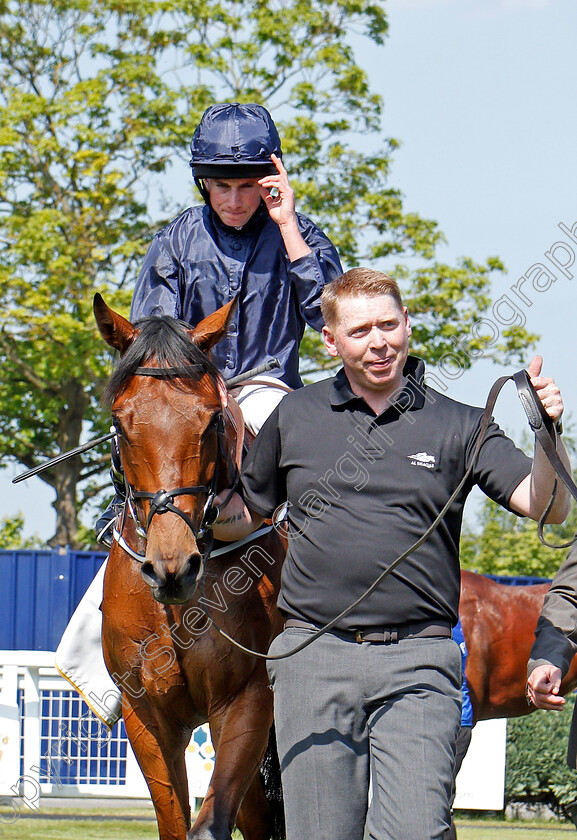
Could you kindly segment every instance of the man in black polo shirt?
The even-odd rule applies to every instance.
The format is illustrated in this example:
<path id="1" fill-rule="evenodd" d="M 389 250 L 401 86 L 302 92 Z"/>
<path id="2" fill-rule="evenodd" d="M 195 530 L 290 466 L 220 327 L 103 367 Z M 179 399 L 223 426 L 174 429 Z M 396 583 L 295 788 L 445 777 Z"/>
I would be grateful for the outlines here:
<path id="1" fill-rule="evenodd" d="M 366 820 L 368 836 L 380 840 L 429 840 L 442 837 L 448 825 L 455 745 L 460 722 L 461 661 L 459 647 L 450 637 L 457 619 L 459 592 L 458 548 L 464 501 L 475 482 L 495 501 L 521 515 L 538 518 L 550 497 L 554 476 L 540 448 L 531 462 L 495 425 L 490 424 L 469 482 L 431 536 L 331 631 L 294 656 L 269 662 L 269 674 L 274 692 L 276 732 L 283 779 L 288 840 L 362 840 Z M 228 540 L 246 535 L 288 499 L 289 543 L 278 604 L 286 619 L 285 630 L 271 645 L 270 655 L 285 654 L 357 599 L 383 570 L 419 539 L 450 497 L 466 471 L 483 411 L 454 401 L 425 385 L 423 362 L 408 355 L 411 326 L 396 283 L 386 275 L 366 269 L 353 269 L 325 288 L 322 299 L 324 345 L 331 356 L 341 356 L 343 367 L 334 379 L 326 379 L 286 396 L 265 424 L 249 453 L 242 480 L 242 499 L 236 495 L 217 520 L 216 536 Z M 564 409 L 559 390 L 553 381 L 540 376 L 542 360 L 537 356 L 528 368 L 534 385 L 550 417 L 558 422 Z M 569 493 L 560 491 L 548 521 L 563 521 L 569 510 Z M 372 802 L 368 808 L 369 778 L 372 782 Z"/>

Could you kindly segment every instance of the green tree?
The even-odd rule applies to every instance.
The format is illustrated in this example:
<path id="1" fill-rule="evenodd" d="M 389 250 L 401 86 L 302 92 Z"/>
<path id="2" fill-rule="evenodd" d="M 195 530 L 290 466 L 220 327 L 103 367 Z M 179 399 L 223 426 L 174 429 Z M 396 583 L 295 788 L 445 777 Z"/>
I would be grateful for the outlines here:
<path id="1" fill-rule="evenodd" d="M 352 39 L 382 44 L 388 32 L 384 0 L 167 0 L 161 2 L 100 0 L 5 0 L 0 7 L 0 302 L 2 317 L 0 332 L 0 465 L 15 460 L 28 468 L 107 429 L 98 398 L 108 371 L 108 357 L 92 323 L 91 299 L 96 290 L 126 313 L 138 265 L 152 233 L 191 200 L 191 194 L 165 198 L 169 164 L 185 173 L 189 138 L 204 108 L 215 101 L 257 101 L 269 106 L 278 124 L 300 207 L 329 231 L 346 264 L 376 263 L 399 275 L 416 322 L 415 345 L 428 360 L 438 359 L 458 336 L 471 336 L 471 327 L 489 306 L 491 272 L 503 270 L 497 259 L 478 264 L 463 258 L 456 267 L 435 263 L 435 248 L 444 238 L 436 223 L 404 210 L 401 191 L 390 184 L 389 170 L 396 139 L 381 140 L 381 102 L 355 57 Z M 78 511 L 106 486 L 106 452 L 92 452 L 40 474 L 54 490 L 57 522 L 52 544 L 77 544 Z M 519 354 L 533 338 L 522 331 L 503 335 L 491 351 Z M 480 352 L 478 340 L 464 339 L 465 366 Z M 308 340 L 305 351 L 313 368 L 319 344 Z M 417 258 L 415 271 L 407 270 L 405 259 Z"/>
<path id="2" fill-rule="evenodd" d="M 461 564 L 463 568 L 482 573 L 517 576 L 523 575 L 552 578 L 569 550 L 555 550 L 544 545 L 539 539 L 537 525 L 533 520 L 519 517 L 505 510 L 487 498 L 483 502 L 477 523 L 465 525 L 462 532 L 460 547 Z M 548 543 L 561 544 L 571 541 L 577 532 L 577 508 L 573 504 L 568 519 L 561 525 L 545 526 L 544 536 Z M 565 444 L 574 463 L 575 456 L 575 440 L 571 429 L 565 437 Z"/>
<path id="3" fill-rule="evenodd" d="M 537 524 L 532 520 L 518 517 L 506 511 L 487 498 L 483 505 L 479 519 L 479 527 L 465 526 L 462 532 L 460 554 L 462 568 L 482 573 L 513 576 L 524 575 L 549 578 L 553 577 L 569 549 L 556 551 L 543 545 L 538 537 Z M 548 542 L 560 544 L 571 540 L 577 531 L 577 512 L 574 505 L 567 520 L 562 526 L 545 527 L 545 537 Z"/>
<path id="4" fill-rule="evenodd" d="M 37 535 L 27 538 L 23 538 L 24 518 L 22 512 L 13 517 L 4 517 L 0 519 L 0 549 L 6 550 L 17 549 L 28 549 L 41 547 L 42 543 L 41 539 Z"/>
<path id="5" fill-rule="evenodd" d="M 566 757 L 568 736 L 576 695 L 567 695 L 567 704 L 561 712 L 538 710 L 526 717 L 511 719 L 507 721 L 507 742 L 505 795 L 507 803 L 515 805 L 547 805 L 559 815 L 571 820 L 577 825 L 577 802 L 576 795 L 577 775 L 575 770 L 567 766 Z"/>

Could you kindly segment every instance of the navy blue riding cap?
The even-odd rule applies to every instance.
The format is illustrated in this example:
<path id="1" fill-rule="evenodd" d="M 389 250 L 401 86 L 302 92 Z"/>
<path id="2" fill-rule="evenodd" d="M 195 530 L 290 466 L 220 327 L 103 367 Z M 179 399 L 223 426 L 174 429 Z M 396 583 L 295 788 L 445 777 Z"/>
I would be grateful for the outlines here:
<path id="1" fill-rule="evenodd" d="M 191 143 L 191 165 L 195 179 L 212 178 L 260 178 L 268 174 L 277 174 L 277 170 L 270 159 L 272 153 L 282 158 L 280 138 L 271 116 L 263 106 L 256 104 L 223 103 L 211 106 L 207 109 L 194 133 Z"/>

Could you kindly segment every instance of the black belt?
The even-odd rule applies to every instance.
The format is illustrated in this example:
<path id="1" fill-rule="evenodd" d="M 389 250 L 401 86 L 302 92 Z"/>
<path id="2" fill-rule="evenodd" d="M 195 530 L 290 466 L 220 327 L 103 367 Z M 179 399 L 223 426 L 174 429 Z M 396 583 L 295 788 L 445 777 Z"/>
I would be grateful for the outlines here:
<path id="1" fill-rule="evenodd" d="M 437 622 L 424 621 L 420 622 L 402 624 L 383 627 L 367 628 L 363 630 L 349 631 L 333 631 L 329 634 L 360 643 L 365 642 L 388 643 L 395 643 L 402 639 L 409 638 L 428 638 L 439 637 L 446 638 L 452 635 L 450 622 Z M 319 630 L 318 626 L 313 623 L 291 618 L 285 621 L 284 627 L 314 630 Z"/>

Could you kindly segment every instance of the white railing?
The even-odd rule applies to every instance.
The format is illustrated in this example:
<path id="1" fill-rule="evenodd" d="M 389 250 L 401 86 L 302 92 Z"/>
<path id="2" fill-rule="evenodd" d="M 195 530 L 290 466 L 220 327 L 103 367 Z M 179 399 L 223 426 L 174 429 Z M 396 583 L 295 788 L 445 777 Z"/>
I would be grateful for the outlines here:
<path id="1" fill-rule="evenodd" d="M 149 798 L 148 790 L 121 723 L 111 733 L 91 712 L 78 695 L 54 668 L 54 653 L 29 651 L 0 651 L 0 797 L 18 800 L 18 804 L 37 809 L 39 797 L 84 797 Z M 503 807 L 506 730 L 506 720 L 482 722 L 475 728 L 470 748 L 457 781 L 457 797 L 454 807 L 497 810 Z M 213 767 L 213 751 L 207 724 L 194 731 L 186 756 L 191 800 L 205 795 Z"/>
<path id="2" fill-rule="evenodd" d="M 148 790 L 129 743 L 122 722 L 111 732 L 94 716 L 78 695 L 54 668 L 54 652 L 1 651 L 0 659 L 0 796 L 17 798 L 28 807 L 37 808 L 40 796 L 148 798 Z M 204 796 L 213 768 L 213 751 L 207 725 L 194 731 L 186 756 L 191 798 Z"/>

